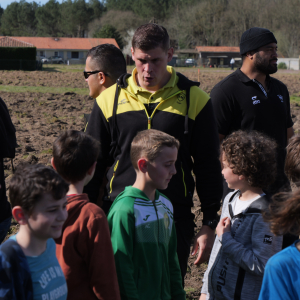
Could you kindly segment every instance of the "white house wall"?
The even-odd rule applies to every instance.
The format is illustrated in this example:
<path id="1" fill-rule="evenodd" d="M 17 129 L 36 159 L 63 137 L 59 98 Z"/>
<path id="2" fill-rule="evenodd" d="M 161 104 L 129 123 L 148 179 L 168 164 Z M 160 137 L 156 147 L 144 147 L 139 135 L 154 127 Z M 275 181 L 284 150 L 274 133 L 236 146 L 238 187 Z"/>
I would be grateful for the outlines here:
<path id="1" fill-rule="evenodd" d="M 58 50 L 53 50 L 37 49 L 38 56 L 39 54 L 40 56 L 40 51 L 43 51 L 45 57 L 47 58 L 51 56 L 55 56 L 55 52 L 58 52 L 58 56 L 61 56 L 65 62 L 69 61 L 69 64 L 85 64 L 86 56 L 88 51 L 86 50 L 62 50 L 56 49 Z M 79 58 L 77 59 L 71 58 L 71 52 L 79 52 Z"/>
<path id="2" fill-rule="evenodd" d="M 284 62 L 286 64 L 287 68 L 287 69 L 294 70 L 298 70 L 300 69 L 299 66 L 299 58 L 278 58 L 277 64 L 281 63 L 279 62 Z"/>

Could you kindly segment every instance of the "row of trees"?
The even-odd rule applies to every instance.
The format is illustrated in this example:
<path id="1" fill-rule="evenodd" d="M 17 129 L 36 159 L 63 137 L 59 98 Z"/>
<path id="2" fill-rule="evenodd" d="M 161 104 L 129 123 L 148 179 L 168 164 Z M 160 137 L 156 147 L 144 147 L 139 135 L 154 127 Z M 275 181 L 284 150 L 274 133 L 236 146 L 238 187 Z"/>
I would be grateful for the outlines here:
<path id="1" fill-rule="evenodd" d="M 87 2 L 84 0 L 66 0 L 61 4 L 55 0 L 50 0 L 44 5 L 39 5 L 35 2 L 28 3 L 24 0 L 19 1 L 21 2 L 14 2 L 7 6 L 6 10 L 0 9 L 0 32 L 2 35 L 17 36 L 48 36 L 59 37 L 63 36 L 76 37 L 83 37 L 87 31 L 89 23 L 95 19 L 99 19 L 105 10 L 104 5 L 98 0 L 90 0 Z"/>
<path id="2" fill-rule="evenodd" d="M 124 43 L 125 49 L 129 49 L 131 36 L 136 28 L 140 25 L 150 21 L 154 21 L 166 27 L 172 40 L 175 40 L 179 48 L 192 48 L 197 45 L 215 45 L 238 46 L 242 33 L 247 29 L 255 26 L 267 28 L 274 32 L 277 39 L 280 52 L 286 57 L 294 57 L 300 55 L 300 32 L 298 28 L 300 12 L 300 0 L 215 0 L 108 0 L 104 1 L 94 0 L 64 0 L 61 4 L 54 0 L 49 0 L 43 7 L 35 2 L 28 3 L 22 0 L 18 3 L 14 2 L 4 10 L 0 8 L 0 34 L 5 35 L 61 36 L 78 37 L 88 36 L 93 37 L 114 37 L 119 39 L 119 43 Z"/>

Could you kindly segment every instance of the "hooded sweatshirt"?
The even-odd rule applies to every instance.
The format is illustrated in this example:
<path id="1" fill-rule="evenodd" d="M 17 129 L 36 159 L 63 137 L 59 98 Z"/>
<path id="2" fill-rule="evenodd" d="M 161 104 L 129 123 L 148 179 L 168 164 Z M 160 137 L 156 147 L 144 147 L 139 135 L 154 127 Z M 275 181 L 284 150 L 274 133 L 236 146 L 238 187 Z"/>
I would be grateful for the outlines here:
<path id="1" fill-rule="evenodd" d="M 269 199 L 265 196 L 261 196 L 250 204 L 250 206 L 240 213 L 234 216 L 232 206 L 238 198 L 241 192 L 235 191 L 228 194 L 224 200 L 221 218 L 227 217 L 231 219 L 231 231 L 225 233 L 219 237 L 217 236 L 213 247 L 208 266 L 203 279 L 203 285 L 201 293 L 207 294 L 206 300 L 233 300 L 231 299 L 251 300 L 258 299 L 263 277 L 265 266 L 269 258 L 281 250 L 282 246 L 282 236 L 275 236 L 270 231 L 269 224 L 263 221 L 262 212 L 269 206 Z"/>
<path id="2" fill-rule="evenodd" d="M 177 247 L 175 227 L 173 219 L 173 208 L 171 202 L 163 195 L 156 190 L 155 201 L 150 201 L 148 197 L 141 191 L 133 187 L 126 187 L 124 192 L 119 195 L 114 202 L 108 214 L 108 220 L 115 259 L 121 295 L 121 299 L 140 300 L 185 300 L 185 292 L 182 286 L 181 274 L 176 251 Z"/>
<path id="3" fill-rule="evenodd" d="M 176 206 L 185 206 L 189 208 L 193 206 L 193 196 L 195 188 L 195 182 L 192 173 L 196 176 L 196 187 L 198 195 L 201 200 L 201 208 L 205 219 L 211 220 L 217 217 L 217 213 L 220 208 L 220 201 L 222 194 L 222 179 L 219 158 L 219 141 L 214 114 L 209 96 L 191 81 L 182 75 L 177 74 L 173 68 L 168 65 L 167 69 L 171 74 L 171 78 L 166 85 L 154 93 L 149 92 L 138 85 L 135 78 L 137 73 L 136 69 L 133 70 L 132 76 L 126 79 L 126 84 L 119 91 L 114 124 L 114 101 L 116 90 L 116 84 L 110 87 L 100 94 L 96 100 L 85 132 L 92 136 L 100 142 L 100 152 L 94 176 L 84 190 L 88 194 L 91 201 L 95 203 L 98 198 L 99 188 L 108 166 L 110 167 L 107 173 L 106 199 L 113 201 L 126 187 L 134 183 L 136 175 L 130 159 L 130 152 L 131 142 L 138 132 L 150 128 L 159 130 L 171 135 L 180 141 L 180 146 L 177 160 L 175 164 L 177 172 L 172 178 L 164 193 L 170 199 L 175 208 L 174 215 L 175 220 L 181 219 L 185 210 L 176 210 Z M 115 151 L 111 152 L 114 143 L 116 143 Z M 189 110 L 187 104 L 189 99 Z"/>
<path id="4" fill-rule="evenodd" d="M 103 210 L 96 205 L 89 202 L 87 194 L 78 194 L 80 195 L 69 196 L 67 205 L 68 217 L 64 224 L 61 237 L 55 240 L 56 244 L 56 252 L 57 258 L 65 275 L 68 288 L 68 299 L 73 300 L 88 300 L 92 299 L 111 300 L 119 300 L 120 298 L 116 272 L 112 248 L 107 220 Z"/>

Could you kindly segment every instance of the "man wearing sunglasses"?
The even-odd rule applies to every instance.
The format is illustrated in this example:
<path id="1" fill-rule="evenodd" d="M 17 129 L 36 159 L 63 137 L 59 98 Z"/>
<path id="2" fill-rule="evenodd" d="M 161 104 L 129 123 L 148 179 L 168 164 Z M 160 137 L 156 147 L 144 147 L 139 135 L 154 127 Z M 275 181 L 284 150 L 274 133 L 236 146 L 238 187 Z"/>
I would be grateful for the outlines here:
<path id="1" fill-rule="evenodd" d="M 96 98 L 93 111 L 95 111 L 95 106 L 97 109 L 97 102 L 100 95 L 103 91 L 111 86 L 116 83 L 116 81 L 122 74 L 126 73 L 126 62 L 123 54 L 120 49 L 115 46 L 111 44 L 103 44 L 92 48 L 88 51 L 87 56 L 85 69 L 84 74 L 85 81 L 88 83 L 89 89 L 89 96 Z M 107 184 L 107 180 L 105 174 L 101 186 L 97 188 L 97 193 L 99 194 L 98 199 L 94 199 L 93 203 L 94 202 L 101 205 L 103 208 L 102 199 L 104 191 L 105 185 Z M 84 115 L 85 123 L 87 123 L 90 117 L 89 113 Z"/>
<path id="2" fill-rule="evenodd" d="M 84 74 L 85 79 L 88 84 L 89 88 L 89 95 L 95 99 L 106 89 L 116 83 L 116 81 L 122 74 L 126 73 L 126 62 L 123 54 L 120 49 L 115 46 L 111 44 L 103 44 L 97 46 L 90 49 L 87 54 L 86 65 L 85 69 Z"/>

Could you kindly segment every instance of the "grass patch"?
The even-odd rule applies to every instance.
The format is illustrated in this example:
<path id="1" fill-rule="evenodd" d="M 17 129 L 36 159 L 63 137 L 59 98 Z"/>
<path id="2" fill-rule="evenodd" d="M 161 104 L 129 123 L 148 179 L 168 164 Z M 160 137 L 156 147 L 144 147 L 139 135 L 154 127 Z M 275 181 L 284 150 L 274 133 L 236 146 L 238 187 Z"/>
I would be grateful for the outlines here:
<path id="1" fill-rule="evenodd" d="M 299 103 L 300 101 L 300 97 L 296 95 L 294 95 L 290 97 L 290 101 L 293 102 Z"/>
<path id="2" fill-rule="evenodd" d="M 80 88 L 60 87 L 43 87 L 37 86 L 39 87 L 33 86 L 0 86 L 0 91 L 14 93 L 20 93 L 31 92 L 44 93 L 63 94 L 67 92 L 73 92 L 80 95 L 88 95 L 89 93 L 89 89 L 87 88 Z"/>
<path id="3" fill-rule="evenodd" d="M 83 72 L 85 67 L 85 64 L 68 65 L 64 64 L 43 64 L 43 70 L 41 71 L 52 72 Z"/>
<path id="4" fill-rule="evenodd" d="M 186 293 L 190 293 L 195 291 L 195 288 L 189 287 L 185 287 L 184 289 Z"/>
<path id="5" fill-rule="evenodd" d="M 52 149 L 50 148 L 50 149 L 43 150 L 42 149 L 41 154 L 51 154 L 52 156 Z"/>

